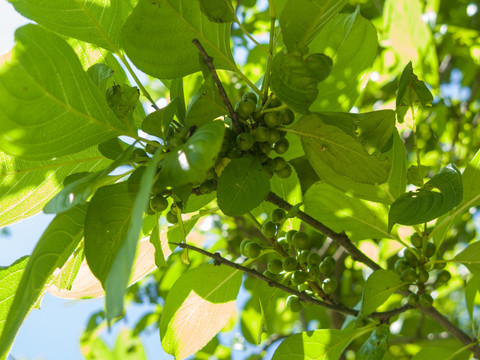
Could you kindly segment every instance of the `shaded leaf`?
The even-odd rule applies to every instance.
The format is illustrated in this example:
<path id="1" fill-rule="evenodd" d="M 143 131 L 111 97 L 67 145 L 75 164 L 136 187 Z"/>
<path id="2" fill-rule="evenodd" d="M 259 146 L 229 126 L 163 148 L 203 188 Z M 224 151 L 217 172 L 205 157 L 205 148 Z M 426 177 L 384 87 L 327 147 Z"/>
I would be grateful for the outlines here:
<path id="1" fill-rule="evenodd" d="M 367 316 L 373 312 L 389 298 L 397 290 L 404 285 L 404 283 L 396 272 L 389 270 L 380 269 L 375 271 L 369 276 L 364 285 L 362 296 L 362 304 L 360 312 L 358 316 L 361 318 Z"/>
<path id="2" fill-rule="evenodd" d="M 367 340 L 361 347 L 358 352 L 356 359 L 361 360 L 382 360 L 385 353 L 388 349 L 388 345 L 387 343 L 390 332 L 389 329 L 389 325 L 383 324 L 376 328 Z"/>
<path id="3" fill-rule="evenodd" d="M 211 21 L 219 23 L 230 22 L 235 22 L 236 18 L 235 12 L 230 1 L 231 0 L 199 0 L 201 10 Z"/>
<path id="4" fill-rule="evenodd" d="M 151 113 L 145 117 L 141 127 L 143 131 L 161 138 L 161 139 L 165 140 L 167 139 L 168 131 L 170 125 L 177 110 L 177 104 L 178 100 L 175 98 L 164 107 Z"/>
<path id="5" fill-rule="evenodd" d="M 106 92 L 107 86 L 107 81 L 114 75 L 114 71 L 106 65 L 102 63 L 97 63 L 92 66 L 88 68 L 87 73 L 92 81 L 98 88 L 102 94 Z"/>
<path id="6" fill-rule="evenodd" d="M 244 214 L 252 210 L 259 205 L 264 200 L 268 193 L 270 188 L 269 180 L 259 160 L 252 157 L 233 159 L 225 168 L 218 179 L 217 186 L 217 198 L 220 209 L 227 215 L 232 216 Z"/>
<path id="7" fill-rule="evenodd" d="M 164 350 L 178 358 L 182 359 L 199 350 L 205 345 L 224 327 L 235 311 L 235 305 L 242 278 L 241 272 L 224 266 L 216 267 L 212 265 L 203 265 L 186 272 L 177 280 L 169 292 L 165 302 L 164 310 L 160 322 L 160 333 Z"/>
<path id="8" fill-rule="evenodd" d="M 425 166 L 421 165 L 420 167 L 417 165 L 413 165 L 408 168 L 407 173 L 407 180 L 409 184 L 412 184 L 419 187 L 423 185 L 423 180 L 427 174 L 431 167 L 429 166 Z"/>

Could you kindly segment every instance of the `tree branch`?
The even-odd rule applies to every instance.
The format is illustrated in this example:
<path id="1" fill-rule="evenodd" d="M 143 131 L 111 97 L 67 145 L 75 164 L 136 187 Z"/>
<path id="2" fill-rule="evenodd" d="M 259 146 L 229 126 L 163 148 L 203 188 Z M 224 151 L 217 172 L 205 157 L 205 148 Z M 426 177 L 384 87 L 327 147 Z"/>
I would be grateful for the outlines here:
<path id="1" fill-rule="evenodd" d="M 379 270 L 381 267 L 357 248 L 350 240 L 344 232 L 338 233 L 329 228 L 322 223 L 316 220 L 307 214 L 299 210 L 295 216 L 332 239 L 340 245 L 349 253 L 353 260 L 361 262 L 374 270 Z M 287 211 L 289 211 L 293 206 L 271 191 L 267 196 L 265 200 L 270 202 L 279 207 Z"/>
<path id="2" fill-rule="evenodd" d="M 198 39 L 194 39 L 192 42 L 198 49 L 206 66 L 207 66 L 218 89 L 221 98 L 224 104 L 228 110 L 230 115 L 232 119 L 232 123 L 237 133 L 243 132 L 243 128 L 239 120 L 238 116 L 229 100 L 225 90 L 219 78 L 215 68 L 213 64 L 213 58 L 209 56 L 204 48 L 200 43 Z"/>

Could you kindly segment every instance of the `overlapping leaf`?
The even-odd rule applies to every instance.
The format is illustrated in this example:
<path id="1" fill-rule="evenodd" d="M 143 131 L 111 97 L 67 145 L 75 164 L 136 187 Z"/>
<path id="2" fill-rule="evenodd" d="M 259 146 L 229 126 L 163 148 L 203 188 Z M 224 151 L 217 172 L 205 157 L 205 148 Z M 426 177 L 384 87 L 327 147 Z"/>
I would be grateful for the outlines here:
<path id="1" fill-rule="evenodd" d="M 480 242 L 475 242 L 471 244 L 458 254 L 454 257 L 453 261 L 464 264 L 469 270 L 473 274 L 478 277 L 480 277 Z"/>
<path id="2" fill-rule="evenodd" d="M 385 270 L 381 269 L 373 272 L 368 278 L 365 283 L 362 295 L 362 304 L 359 317 L 367 316 L 376 310 L 381 305 L 396 291 L 404 284 L 397 273 L 390 270 Z"/>

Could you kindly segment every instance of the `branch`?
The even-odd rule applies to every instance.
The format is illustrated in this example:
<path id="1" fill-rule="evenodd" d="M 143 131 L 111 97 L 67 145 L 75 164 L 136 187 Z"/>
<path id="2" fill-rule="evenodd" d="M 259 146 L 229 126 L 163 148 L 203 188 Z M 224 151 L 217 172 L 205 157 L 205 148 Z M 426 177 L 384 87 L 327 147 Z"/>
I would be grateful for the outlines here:
<path id="1" fill-rule="evenodd" d="M 381 267 L 357 248 L 350 240 L 344 232 L 338 233 L 329 228 L 322 223 L 316 220 L 307 214 L 299 210 L 295 216 L 332 239 L 340 245 L 349 253 L 353 260 L 361 262 L 374 270 L 379 270 Z M 287 211 L 289 211 L 293 206 L 271 191 L 267 196 L 265 200 L 270 202 L 279 207 Z"/>
<path id="2" fill-rule="evenodd" d="M 230 261 L 222 257 L 219 252 L 211 253 L 203 249 L 184 243 L 170 243 L 184 249 L 188 249 L 197 252 L 213 259 L 215 265 L 219 265 L 223 264 L 266 282 L 269 286 L 277 288 L 286 292 L 297 296 L 301 301 L 321 306 L 330 310 L 338 312 L 347 315 L 357 316 L 360 311 L 338 304 L 331 304 L 317 299 L 317 298 L 310 296 L 306 293 L 295 290 L 271 279 L 253 269 L 248 268 L 236 263 Z M 391 317 L 398 315 L 412 308 L 409 304 L 395 309 L 383 312 L 374 312 L 367 317 L 376 319 L 382 322 L 388 322 Z"/>
<path id="3" fill-rule="evenodd" d="M 213 58 L 208 55 L 204 48 L 200 43 L 198 39 L 194 39 L 192 42 L 198 49 L 202 57 L 205 64 L 208 68 L 217 87 L 221 98 L 224 104 L 228 110 L 230 115 L 232 119 L 232 123 L 237 133 L 243 132 L 243 129 L 238 117 L 238 116 L 229 100 L 225 90 L 219 78 L 215 68 L 213 64 Z"/>

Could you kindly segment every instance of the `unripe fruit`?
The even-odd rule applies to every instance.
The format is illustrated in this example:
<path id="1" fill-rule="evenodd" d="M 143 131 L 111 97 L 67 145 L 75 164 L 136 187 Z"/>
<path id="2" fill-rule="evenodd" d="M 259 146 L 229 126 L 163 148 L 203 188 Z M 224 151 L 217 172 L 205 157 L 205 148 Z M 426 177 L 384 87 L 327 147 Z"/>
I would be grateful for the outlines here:
<path id="1" fill-rule="evenodd" d="M 406 269 L 410 266 L 409 265 L 408 262 L 404 259 L 398 259 L 395 263 L 394 267 L 396 272 L 400 274 L 401 273 Z"/>
<path id="2" fill-rule="evenodd" d="M 151 198 L 150 202 L 150 206 L 153 211 L 158 213 L 164 211 L 168 206 L 168 200 L 163 197 L 164 196 L 158 195 Z"/>
<path id="3" fill-rule="evenodd" d="M 436 269 L 441 270 L 445 268 L 446 266 L 446 262 L 436 262 L 434 266 L 435 268 Z M 438 260 L 440 260 L 439 258 Z"/>
<path id="4" fill-rule="evenodd" d="M 184 144 L 184 140 L 177 136 L 173 136 L 175 137 L 170 138 L 167 140 L 167 144 L 170 149 L 174 149 Z"/>
<path id="5" fill-rule="evenodd" d="M 304 232 L 298 232 L 293 235 L 292 241 L 293 239 L 293 245 L 298 249 L 309 249 L 310 245 L 310 240 L 308 234 Z"/>
<path id="6" fill-rule="evenodd" d="M 281 139 L 280 133 L 279 131 L 275 129 L 271 129 L 270 133 L 270 137 L 268 141 L 271 144 L 273 144 L 277 142 Z"/>
<path id="7" fill-rule="evenodd" d="M 208 194 L 209 194 L 214 191 L 214 184 L 210 181 L 206 180 L 208 181 L 203 182 L 198 188 L 201 193 L 205 195 Z"/>
<path id="8" fill-rule="evenodd" d="M 272 259 L 268 262 L 267 267 L 268 271 L 272 273 L 273 274 L 279 274 L 283 269 L 282 261 L 279 259 Z"/>
<path id="9" fill-rule="evenodd" d="M 270 138 L 270 129 L 264 126 L 258 126 L 254 131 L 254 135 L 253 135 L 255 142 L 267 142 Z"/>
<path id="10" fill-rule="evenodd" d="M 418 259 L 416 255 L 411 249 L 407 249 L 404 253 L 404 257 L 411 267 L 416 267 L 418 264 Z"/>
<path id="11" fill-rule="evenodd" d="M 423 270 L 418 273 L 417 278 L 420 283 L 424 283 L 428 281 L 429 277 L 429 273 L 427 271 Z"/>
<path id="12" fill-rule="evenodd" d="M 270 144 L 267 142 L 261 142 L 256 144 L 260 152 L 264 154 L 269 154 L 271 151 L 271 144 Z"/>
<path id="13" fill-rule="evenodd" d="M 238 148 L 243 151 L 247 151 L 251 149 L 255 142 L 253 136 L 248 133 L 244 132 L 237 136 L 236 141 Z"/>
<path id="14" fill-rule="evenodd" d="M 413 293 L 412 293 L 408 295 L 408 303 L 412 306 L 418 306 L 419 304 L 419 296 L 417 294 Z"/>
<path id="15" fill-rule="evenodd" d="M 246 257 L 253 259 L 257 258 L 260 254 L 261 250 L 260 246 L 256 243 L 252 241 L 252 242 L 249 243 L 245 245 L 244 252 Z"/>
<path id="16" fill-rule="evenodd" d="M 178 219 L 176 213 L 175 213 L 170 210 L 170 211 L 167 212 L 166 217 L 167 222 L 174 224 L 178 223 Z"/>
<path id="17" fill-rule="evenodd" d="M 307 274 L 308 279 L 315 282 L 319 278 L 320 274 L 320 273 L 318 265 L 308 265 L 308 269 Z"/>
<path id="18" fill-rule="evenodd" d="M 296 269 L 298 264 L 296 259 L 292 257 L 287 257 L 283 259 L 282 266 L 284 270 L 288 272 L 297 270 Z"/>
<path id="19" fill-rule="evenodd" d="M 264 122 L 267 126 L 272 127 L 276 127 L 280 125 L 281 125 L 282 121 L 282 117 L 281 117 L 279 112 L 268 112 L 264 114 Z"/>
<path id="20" fill-rule="evenodd" d="M 245 254 L 245 250 L 244 250 L 246 245 L 252 241 L 248 239 L 246 239 L 242 241 L 240 245 L 240 253 L 245 256 L 246 256 Z"/>
<path id="21" fill-rule="evenodd" d="M 255 103 L 257 103 L 258 99 L 256 94 L 252 92 L 248 92 L 244 94 L 243 93 L 242 99 L 249 99 L 253 101 Z"/>
<path id="22" fill-rule="evenodd" d="M 292 110 L 288 109 L 281 111 L 282 125 L 283 125 L 287 126 L 292 124 L 294 122 L 295 118 L 295 116 Z"/>
<path id="23" fill-rule="evenodd" d="M 429 258 L 433 256 L 434 255 L 436 251 L 436 247 L 434 243 L 430 242 L 429 241 L 426 245 L 425 251 L 424 255 Z"/>
<path id="24" fill-rule="evenodd" d="M 236 103 L 236 111 L 238 115 L 240 118 L 245 120 L 249 118 L 251 114 L 255 111 L 256 107 L 256 101 L 255 103 L 252 99 L 246 98 L 243 99 Z"/>
<path id="25" fill-rule="evenodd" d="M 308 255 L 307 259 L 307 263 L 309 267 L 312 266 L 318 266 L 322 260 L 319 254 L 314 252 L 312 252 Z"/>
<path id="26" fill-rule="evenodd" d="M 422 238 L 418 233 L 414 233 L 411 237 L 410 240 L 411 243 L 414 247 L 418 248 L 422 248 L 423 239 Z"/>
<path id="27" fill-rule="evenodd" d="M 292 168 L 287 163 L 287 165 L 285 168 L 278 170 L 275 171 L 275 173 L 278 177 L 283 178 L 287 178 L 291 175 L 292 171 Z"/>
<path id="28" fill-rule="evenodd" d="M 268 221 L 264 223 L 262 229 L 262 234 L 267 238 L 273 238 L 275 235 L 277 231 L 277 226 L 272 221 Z"/>
<path id="29" fill-rule="evenodd" d="M 146 152 L 145 151 L 145 150 L 138 148 L 137 148 L 133 150 L 132 157 L 133 160 L 140 160 L 144 161 L 148 157 Z"/>
<path id="30" fill-rule="evenodd" d="M 271 271 L 265 270 L 263 273 L 263 275 L 270 279 L 274 281 L 277 281 L 279 278 L 280 277 L 276 274 L 269 272 Z"/>
<path id="31" fill-rule="evenodd" d="M 300 251 L 297 257 L 298 262 L 302 265 L 305 266 L 307 265 L 307 261 L 308 255 L 312 252 L 309 250 L 303 250 L 301 251 Z"/>
<path id="32" fill-rule="evenodd" d="M 439 283 L 446 283 L 451 279 L 451 275 L 449 271 L 445 270 L 441 270 L 437 276 L 437 277 L 436 281 Z"/>
<path id="33" fill-rule="evenodd" d="M 311 292 L 311 288 L 310 288 L 309 284 L 305 283 L 303 283 L 297 286 L 297 290 L 301 292 Z"/>
<path id="34" fill-rule="evenodd" d="M 292 278 L 292 283 L 295 285 L 299 285 L 305 282 L 306 281 L 306 277 L 305 273 L 300 270 L 297 270 L 293 273 Z"/>
<path id="35" fill-rule="evenodd" d="M 278 224 L 278 223 L 282 222 L 285 218 L 286 214 L 285 210 L 278 208 L 277 207 L 272 213 L 271 217 L 273 222 Z"/>
<path id="36" fill-rule="evenodd" d="M 287 152 L 289 147 L 289 143 L 287 139 L 283 138 L 282 137 L 274 146 L 274 151 L 278 153 L 279 154 L 283 154 Z"/>
<path id="37" fill-rule="evenodd" d="M 336 262 L 334 258 L 330 256 L 328 256 L 323 259 L 323 260 L 319 265 L 319 269 L 322 274 L 327 276 L 334 272 Z"/>
<path id="38" fill-rule="evenodd" d="M 288 166 L 287 162 L 284 158 L 280 157 L 276 157 L 273 159 L 274 163 L 274 169 L 277 170 L 281 170 Z"/>
<path id="39" fill-rule="evenodd" d="M 417 279 L 417 275 L 415 270 L 411 268 L 408 268 L 401 272 L 401 279 L 406 282 L 410 282 L 409 283 L 413 282 Z"/>
<path id="40" fill-rule="evenodd" d="M 278 244 L 288 253 L 290 249 L 290 245 L 287 240 L 283 237 L 283 238 L 278 239 Z"/>
<path id="41" fill-rule="evenodd" d="M 327 294 L 332 294 L 336 289 L 338 284 L 335 278 L 326 278 L 322 283 L 322 290 Z"/>
<path id="42" fill-rule="evenodd" d="M 282 105 L 282 101 L 280 99 L 276 98 L 271 98 L 268 104 L 268 108 L 274 108 L 278 107 Z"/>
<path id="43" fill-rule="evenodd" d="M 289 295 L 291 296 L 287 297 L 286 303 L 288 308 L 293 312 L 298 312 L 302 309 L 302 305 L 299 299 L 296 295 Z"/>
<path id="44" fill-rule="evenodd" d="M 419 302 L 420 306 L 425 307 L 423 308 L 428 308 L 432 306 L 434 300 L 430 294 L 429 294 L 424 293 L 419 295 Z"/>
<path id="45" fill-rule="evenodd" d="M 297 234 L 297 230 L 292 230 L 294 229 L 287 231 L 286 236 L 285 236 L 287 241 L 291 244 L 293 244 L 293 236 L 296 232 Z"/>

